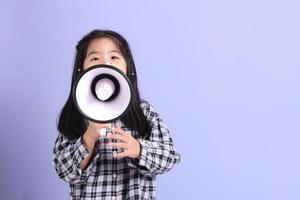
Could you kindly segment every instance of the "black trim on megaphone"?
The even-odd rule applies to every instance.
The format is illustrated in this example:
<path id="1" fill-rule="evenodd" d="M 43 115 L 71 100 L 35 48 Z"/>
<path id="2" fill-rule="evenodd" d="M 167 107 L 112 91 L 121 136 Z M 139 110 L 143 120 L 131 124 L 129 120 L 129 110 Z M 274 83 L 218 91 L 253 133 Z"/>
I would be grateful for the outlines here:
<path id="1" fill-rule="evenodd" d="M 129 108 L 132 101 L 132 95 L 130 95 L 130 101 L 127 107 L 122 114 L 115 118 L 110 120 L 103 120 L 105 121 L 100 120 L 96 120 L 92 118 L 91 118 L 84 113 L 79 106 L 77 101 L 76 98 L 76 92 L 77 86 L 81 78 L 87 73 L 92 70 L 96 68 L 109 68 L 114 70 L 121 74 L 128 84 L 131 94 L 132 92 L 132 87 L 131 83 L 129 79 L 125 73 L 119 69 L 111 65 L 102 64 L 100 65 L 96 65 L 92 66 L 85 70 L 83 72 L 76 80 L 73 88 L 72 89 L 72 93 L 73 101 L 76 107 L 83 116 L 87 119 L 94 122 L 99 123 L 109 123 L 121 118 L 125 115 Z"/>
<path id="2" fill-rule="evenodd" d="M 91 90 L 95 98 L 97 98 L 99 101 L 106 102 L 113 100 L 118 94 L 120 90 L 120 85 L 117 79 L 113 76 L 109 74 L 101 74 L 97 76 L 93 79 L 93 80 L 91 84 Z M 113 94 L 108 99 L 103 101 L 104 100 L 102 100 L 97 97 L 96 90 L 95 90 L 97 82 L 102 79 L 103 79 L 106 78 L 112 81 L 115 87 L 115 90 Z"/>

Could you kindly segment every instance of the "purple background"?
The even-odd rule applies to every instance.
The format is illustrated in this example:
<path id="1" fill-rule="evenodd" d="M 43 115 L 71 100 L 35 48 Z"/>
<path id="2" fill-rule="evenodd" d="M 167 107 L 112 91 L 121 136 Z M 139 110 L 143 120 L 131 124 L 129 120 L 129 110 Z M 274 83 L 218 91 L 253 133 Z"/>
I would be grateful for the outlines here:
<path id="1" fill-rule="evenodd" d="M 169 127 L 177 149 L 182 155 L 182 162 L 168 173 L 157 178 L 157 199 L 254 200 L 300 199 L 300 97 L 299 93 L 300 55 L 299 1 L 283 0 L 213 1 L 113 1 L 33 1 L 0 0 L 0 7 L 0 134 L 0 198 L 4 200 L 51 200 L 68 198 L 68 184 L 58 179 L 51 162 L 52 150 L 57 133 L 55 125 L 57 116 L 67 97 L 70 87 L 70 80 L 76 42 L 85 34 L 95 28 L 108 28 L 119 32 L 127 38 L 131 46 L 137 66 L 141 95 L 154 105 Z"/>

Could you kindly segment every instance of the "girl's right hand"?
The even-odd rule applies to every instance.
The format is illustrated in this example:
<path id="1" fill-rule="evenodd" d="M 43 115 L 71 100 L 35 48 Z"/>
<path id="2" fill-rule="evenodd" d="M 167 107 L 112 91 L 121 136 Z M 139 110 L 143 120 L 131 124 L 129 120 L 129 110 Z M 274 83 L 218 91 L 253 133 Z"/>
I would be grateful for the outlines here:
<path id="1" fill-rule="evenodd" d="M 86 132 L 84 133 L 82 138 L 84 143 L 88 150 L 89 154 L 81 163 L 81 169 L 85 169 L 87 167 L 90 160 L 94 151 L 95 144 L 96 142 L 100 137 L 100 129 L 104 128 L 108 128 L 108 124 L 103 124 L 95 123 L 91 121 L 88 121 L 88 126 Z"/>
<path id="2" fill-rule="evenodd" d="M 84 140 L 89 143 L 91 142 L 94 143 L 100 138 L 100 130 L 103 128 L 108 128 L 108 124 L 103 124 L 97 123 L 90 121 L 88 121 L 88 127 L 86 131 L 83 136 Z"/>

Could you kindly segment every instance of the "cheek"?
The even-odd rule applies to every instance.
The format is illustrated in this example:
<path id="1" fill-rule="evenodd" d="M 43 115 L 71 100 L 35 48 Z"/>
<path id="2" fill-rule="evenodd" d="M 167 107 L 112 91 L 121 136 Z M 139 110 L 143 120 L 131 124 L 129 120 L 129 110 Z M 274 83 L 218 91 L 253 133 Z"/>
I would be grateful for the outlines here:
<path id="1" fill-rule="evenodd" d="M 121 69 L 126 75 L 127 73 L 127 68 L 125 64 L 124 67 L 123 65 Z"/>
<path id="2" fill-rule="evenodd" d="M 123 73 L 127 74 L 127 70 L 126 67 L 122 66 L 118 66 L 116 65 L 114 66 L 123 72 Z"/>
<path id="3" fill-rule="evenodd" d="M 86 69 L 97 64 L 101 64 L 100 63 L 94 62 L 87 60 L 86 59 L 83 63 L 83 68 Z"/>
<path id="4" fill-rule="evenodd" d="M 123 62 L 123 67 L 122 71 L 126 74 L 127 74 L 127 65 L 125 59 Z"/>
<path id="5" fill-rule="evenodd" d="M 86 60 L 85 59 L 83 63 L 83 67 L 85 70 L 88 66 L 88 61 Z"/>
<path id="6" fill-rule="evenodd" d="M 119 62 L 112 65 L 116 65 L 114 66 L 116 67 L 126 74 L 127 74 L 127 69 L 126 62 L 122 61 L 123 62 Z"/>
<path id="7" fill-rule="evenodd" d="M 121 70 L 126 74 L 127 74 L 127 70 L 126 66 Z"/>

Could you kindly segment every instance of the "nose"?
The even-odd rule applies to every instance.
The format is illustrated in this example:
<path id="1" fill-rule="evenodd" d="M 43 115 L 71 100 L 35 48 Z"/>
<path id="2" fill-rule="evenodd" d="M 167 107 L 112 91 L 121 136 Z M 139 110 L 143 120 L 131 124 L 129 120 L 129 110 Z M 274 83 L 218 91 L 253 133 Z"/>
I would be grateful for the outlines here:
<path id="1" fill-rule="evenodd" d="M 103 60 L 103 63 L 101 64 L 112 65 L 112 63 L 109 57 L 105 57 Z"/>
<path id="2" fill-rule="evenodd" d="M 112 61 L 109 55 L 103 55 L 100 59 L 100 64 L 111 65 L 112 65 Z"/>
<path id="3" fill-rule="evenodd" d="M 112 65 L 112 63 L 107 61 L 103 64 L 110 65 Z"/>

